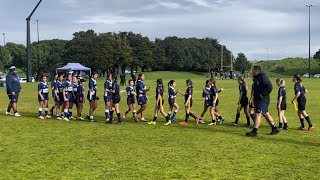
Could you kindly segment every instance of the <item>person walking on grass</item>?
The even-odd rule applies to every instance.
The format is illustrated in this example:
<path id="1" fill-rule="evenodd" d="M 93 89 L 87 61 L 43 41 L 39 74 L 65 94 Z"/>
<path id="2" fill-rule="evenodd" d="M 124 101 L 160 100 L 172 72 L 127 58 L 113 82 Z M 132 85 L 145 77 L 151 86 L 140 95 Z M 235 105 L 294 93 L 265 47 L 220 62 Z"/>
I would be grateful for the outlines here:
<path id="1" fill-rule="evenodd" d="M 306 130 L 305 128 L 304 119 L 306 120 L 309 126 L 308 131 L 313 131 L 314 129 L 313 125 L 310 119 L 310 118 L 306 112 L 306 98 L 305 94 L 308 92 L 305 88 L 302 83 L 302 79 L 300 75 L 296 74 L 293 77 L 293 81 L 295 84 L 294 86 L 295 96 L 291 102 L 294 103 L 296 100 L 298 104 L 298 116 L 300 119 L 301 126 L 297 129 L 300 130 Z"/>
<path id="2" fill-rule="evenodd" d="M 184 122 L 180 122 L 180 125 L 188 125 L 189 117 L 190 116 L 194 118 L 196 122 L 197 125 L 199 121 L 199 118 L 192 113 L 190 112 L 193 102 L 192 98 L 193 92 L 193 84 L 191 80 L 189 78 L 187 81 L 186 79 L 186 83 L 187 89 L 185 94 L 184 94 L 180 92 L 181 95 L 185 96 L 185 105 L 184 103 L 185 107 L 186 117 Z"/>
<path id="3" fill-rule="evenodd" d="M 236 117 L 235 122 L 230 123 L 235 126 L 237 126 L 240 117 L 240 113 L 243 108 L 244 112 L 244 113 L 246 116 L 247 123 L 243 126 L 246 127 L 250 127 L 250 116 L 248 110 L 248 99 L 247 95 L 248 89 L 247 82 L 244 77 L 245 76 L 240 76 L 238 77 L 239 89 L 239 99 L 237 105 L 238 105 Z"/>
<path id="4" fill-rule="evenodd" d="M 8 107 L 6 113 L 6 115 L 12 115 L 16 117 L 20 117 L 21 116 L 18 112 L 17 108 L 17 104 L 19 99 L 19 94 L 21 91 L 20 81 L 16 73 L 17 73 L 16 67 L 14 66 L 13 66 L 9 68 L 9 73 L 6 77 L 6 88 L 8 97 L 10 102 L 9 101 Z M 14 114 L 11 114 L 11 109 L 13 109 Z"/>
<path id="5" fill-rule="evenodd" d="M 278 112 L 279 124 L 278 128 L 281 130 L 284 129 L 284 130 L 288 130 L 288 128 L 287 121 L 285 116 L 285 112 L 287 108 L 286 100 L 286 96 L 285 81 L 282 79 L 277 79 L 276 82 L 277 86 L 279 87 L 277 101 L 277 108 Z"/>
<path id="6" fill-rule="evenodd" d="M 179 109 L 179 107 L 176 101 L 176 96 L 180 91 L 181 90 L 176 91 L 175 89 L 176 85 L 176 82 L 174 80 L 170 80 L 172 81 L 169 81 L 168 86 L 168 99 L 169 107 L 169 111 L 168 113 L 169 117 L 171 116 L 170 120 L 172 121 L 170 122 L 176 122 L 176 115 Z M 171 113 L 173 109 L 174 107 L 175 109 L 172 116 L 171 115 Z"/>
<path id="7" fill-rule="evenodd" d="M 128 84 L 130 85 L 126 88 L 127 96 L 127 101 L 128 109 L 123 115 L 123 119 L 126 119 L 127 114 L 132 110 L 133 112 L 133 119 L 135 119 L 136 115 L 136 100 L 135 102 L 136 93 L 134 87 L 134 82 L 133 80 L 129 80 Z"/>
<path id="8" fill-rule="evenodd" d="M 48 115 L 48 109 L 49 91 L 49 86 L 47 82 L 47 79 L 45 75 L 42 75 L 41 77 L 41 81 L 38 85 L 38 93 L 39 111 L 38 118 L 41 119 L 49 119 L 52 117 Z M 42 112 L 44 108 L 45 112 L 45 116 L 42 116 Z"/>
<path id="9" fill-rule="evenodd" d="M 88 91 L 87 98 L 89 102 L 90 106 L 89 112 L 87 116 L 87 120 L 88 118 L 90 122 L 98 122 L 94 119 L 93 114 L 96 109 L 97 109 L 99 97 L 97 95 L 97 83 L 96 81 L 98 77 L 98 74 L 95 72 L 94 71 L 91 75 L 91 79 L 89 81 L 89 87 Z"/>
<path id="10" fill-rule="evenodd" d="M 164 106 L 164 97 L 163 99 L 164 88 L 163 84 L 162 79 L 159 79 L 155 82 L 157 83 L 156 94 L 156 105 L 154 111 L 154 119 L 150 122 L 147 124 L 152 125 L 156 125 L 156 122 L 159 110 L 160 110 L 160 113 L 165 117 L 166 121 L 165 126 L 167 126 L 171 124 L 170 117 L 164 111 L 163 104 Z"/>
<path id="11" fill-rule="evenodd" d="M 144 83 L 145 77 L 145 75 L 142 73 L 143 74 L 139 74 L 139 78 L 136 84 L 136 91 L 138 95 L 137 96 L 137 100 L 139 105 L 141 106 L 136 115 L 141 114 L 141 122 L 148 122 L 144 117 L 144 111 L 146 110 L 147 106 L 147 102 L 148 98 L 147 97 L 146 92 L 150 91 L 150 87 L 148 88 L 147 89 Z M 135 121 L 137 118 L 138 117 L 135 117 Z"/>
<path id="12" fill-rule="evenodd" d="M 258 129 L 260 126 L 262 117 L 263 115 L 271 127 L 272 131 L 271 131 L 270 135 L 275 135 L 279 133 L 280 132 L 273 122 L 273 119 L 269 113 L 268 109 L 270 102 L 270 92 L 271 94 L 273 88 L 272 84 L 267 76 L 263 73 L 262 74 L 261 67 L 259 66 L 254 66 L 252 73 L 254 77 L 254 88 L 253 92 L 256 117 L 254 127 L 252 131 L 245 134 L 249 137 L 254 137 L 258 135 Z"/>

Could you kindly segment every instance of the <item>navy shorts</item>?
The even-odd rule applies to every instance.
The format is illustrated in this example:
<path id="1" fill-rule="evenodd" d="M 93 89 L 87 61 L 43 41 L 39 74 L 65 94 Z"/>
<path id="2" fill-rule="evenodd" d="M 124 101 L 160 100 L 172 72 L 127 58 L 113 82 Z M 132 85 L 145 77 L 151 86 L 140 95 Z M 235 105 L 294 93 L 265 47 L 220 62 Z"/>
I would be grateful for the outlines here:
<path id="1" fill-rule="evenodd" d="M 300 111 L 304 111 L 306 108 L 306 97 L 304 96 L 299 96 L 297 100 L 298 104 L 298 108 Z"/>
<path id="2" fill-rule="evenodd" d="M 106 96 L 104 96 L 104 100 L 105 102 L 109 102 L 113 100 L 113 97 L 110 95 Z"/>
<path id="3" fill-rule="evenodd" d="M 204 103 L 204 105 L 206 108 L 214 106 L 213 105 L 213 101 L 211 100 L 205 100 Z"/>
<path id="4" fill-rule="evenodd" d="M 255 101 L 254 105 L 255 107 L 255 112 L 257 113 L 261 113 L 262 115 L 266 115 L 264 114 L 268 113 L 268 108 L 269 104 L 263 101 Z"/>
<path id="5" fill-rule="evenodd" d="M 97 101 L 97 96 L 95 92 L 94 94 L 90 96 L 90 91 L 87 96 L 87 98 L 89 102 L 93 102 Z"/>
<path id="6" fill-rule="evenodd" d="M 11 103 L 17 103 L 19 98 L 19 93 L 15 93 L 15 95 L 8 95 L 8 97 Z"/>
<path id="7" fill-rule="evenodd" d="M 117 95 L 113 95 L 112 98 L 113 103 L 116 104 L 120 103 L 121 97 L 119 94 L 115 94 Z"/>
<path id="8" fill-rule="evenodd" d="M 282 111 L 287 110 L 287 106 L 286 102 L 282 101 L 281 105 L 280 106 L 280 110 Z M 278 106 L 279 105 L 277 102 L 277 108 Z M 279 109 L 277 109 L 277 110 L 278 110 Z"/>
<path id="9" fill-rule="evenodd" d="M 146 105 L 147 104 L 147 100 L 146 96 L 140 96 L 139 95 L 138 100 L 139 105 Z"/>
<path id="10" fill-rule="evenodd" d="M 127 97 L 127 105 L 130 105 L 135 104 L 135 98 L 133 97 Z"/>
<path id="11" fill-rule="evenodd" d="M 69 91 L 66 95 L 67 101 L 65 102 L 73 103 L 74 102 L 74 98 L 72 93 L 70 92 Z"/>
<path id="12" fill-rule="evenodd" d="M 242 97 L 242 99 L 240 101 L 240 105 L 243 107 L 247 107 L 249 103 L 248 100 L 249 102 L 248 97 L 244 96 L 246 97 Z"/>
<path id="13" fill-rule="evenodd" d="M 176 103 L 176 100 L 174 99 L 168 99 L 168 103 L 171 107 L 172 106 Z"/>
<path id="14" fill-rule="evenodd" d="M 38 101 L 41 102 L 42 101 L 49 100 L 49 94 L 42 94 L 42 95 L 44 99 L 45 100 L 42 100 L 40 96 L 38 94 Z"/>

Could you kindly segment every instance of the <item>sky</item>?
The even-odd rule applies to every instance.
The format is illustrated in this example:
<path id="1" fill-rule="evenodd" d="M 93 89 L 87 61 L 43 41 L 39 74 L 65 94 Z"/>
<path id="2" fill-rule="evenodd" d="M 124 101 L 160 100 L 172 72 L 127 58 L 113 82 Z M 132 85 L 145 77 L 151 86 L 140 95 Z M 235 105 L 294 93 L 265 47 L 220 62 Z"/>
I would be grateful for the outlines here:
<path id="1" fill-rule="evenodd" d="M 320 0 L 205 0 L 43 0 L 31 19 L 31 31 L 32 41 L 37 41 L 37 27 L 35 19 L 39 19 L 40 40 L 51 39 L 72 39 L 74 32 L 83 31 L 91 29 L 99 33 L 108 32 L 130 31 L 147 36 L 152 40 L 169 36 L 205 38 L 209 37 L 216 38 L 236 55 L 241 51 L 251 60 L 263 60 L 280 59 L 290 57 L 308 57 L 308 9 L 305 4 L 315 4 L 311 9 L 311 56 L 320 48 L 320 20 Z M 26 44 L 26 19 L 39 0 L 0 0 L 0 42 L 2 46 L 3 38 L 2 33 L 5 33 L 7 42 Z"/>

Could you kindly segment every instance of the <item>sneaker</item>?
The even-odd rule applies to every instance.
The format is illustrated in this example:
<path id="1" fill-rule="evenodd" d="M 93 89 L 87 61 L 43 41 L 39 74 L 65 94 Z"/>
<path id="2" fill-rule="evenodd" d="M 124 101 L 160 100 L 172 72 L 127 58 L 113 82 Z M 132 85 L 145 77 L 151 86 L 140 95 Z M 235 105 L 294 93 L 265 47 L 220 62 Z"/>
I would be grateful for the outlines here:
<path id="1" fill-rule="evenodd" d="M 37 117 L 40 119 L 44 119 L 44 117 L 42 116 Z"/>
<path id="2" fill-rule="evenodd" d="M 126 119 L 126 116 L 123 115 L 122 118 L 125 119 Z"/>
<path id="3" fill-rule="evenodd" d="M 110 119 L 106 119 L 106 123 L 109 123 L 110 121 Z"/>
<path id="4" fill-rule="evenodd" d="M 13 116 L 14 115 L 9 112 L 6 112 L 5 115 L 9 116 Z"/>
<path id="5" fill-rule="evenodd" d="M 16 117 L 20 117 L 22 116 L 18 113 L 14 113 L 13 117 L 14 116 Z"/>
<path id="6" fill-rule="evenodd" d="M 235 122 L 231 122 L 231 125 L 236 126 L 237 126 L 239 125 Z"/>
<path id="7" fill-rule="evenodd" d="M 250 127 L 250 124 L 245 124 L 244 127 Z"/>
<path id="8" fill-rule="evenodd" d="M 76 118 L 79 120 L 84 121 L 84 118 L 80 117 Z"/>
<path id="9" fill-rule="evenodd" d="M 205 124 L 206 123 L 202 120 L 199 120 L 200 125 L 201 124 Z"/>
<path id="10" fill-rule="evenodd" d="M 72 116 L 69 117 L 70 120 L 74 120 L 75 118 Z"/>
<path id="11" fill-rule="evenodd" d="M 86 117 L 87 120 L 90 120 L 90 116 L 88 114 Z"/>
<path id="12" fill-rule="evenodd" d="M 47 115 L 43 118 L 47 119 L 51 119 L 51 116 Z"/>
<path id="13" fill-rule="evenodd" d="M 144 119 L 140 119 L 141 122 L 148 122 L 148 121 Z"/>
<path id="14" fill-rule="evenodd" d="M 296 130 L 300 130 L 305 131 L 307 129 L 304 127 L 300 127 Z"/>
<path id="15" fill-rule="evenodd" d="M 314 127 L 310 127 L 309 126 L 308 131 L 314 131 L 315 128 Z"/>
<path id="16" fill-rule="evenodd" d="M 168 121 L 168 122 L 163 125 L 168 126 L 171 124 L 171 120 Z"/>
<path id="17" fill-rule="evenodd" d="M 272 130 L 270 134 L 271 135 L 275 135 L 279 133 L 281 131 L 276 127 L 274 128 L 272 128 Z"/>
<path id="18" fill-rule="evenodd" d="M 170 122 L 176 123 L 177 122 L 176 118 L 174 118 L 170 120 L 172 121 Z"/>
<path id="19" fill-rule="evenodd" d="M 70 120 L 66 117 L 64 117 L 63 119 L 64 121 L 68 121 Z"/>
<path id="20" fill-rule="evenodd" d="M 199 118 L 197 116 L 195 120 L 196 122 L 197 125 L 199 122 Z"/>
<path id="21" fill-rule="evenodd" d="M 60 116 L 55 119 L 59 120 L 62 120 L 62 118 Z"/>
<path id="22" fill-rule="evenodd" d="M 188 122 L 183 121 L 183 122 L 178 123 L 181 125 L 188 125 Z"/>
<path id="23" fill-rule="evenodd" d="M 212 122 L 212 123 L 207 124 L 210 126 L 215 126 L 216 124 L 216 122 Z"/>
<path id="24" fill-rule="evenodd" d="M 93 122 L 99 122 L 95 120 L 95 119 L 91 119 L 88 121 Z"/>
<path id="25" fill-rule="evenodd" d="M 256 132 L 251 131 L 251 132 L 246 133 L 246 136 L 251 137 L 255 137 L 259 134 Z"/>
<path id="26" fill-rule="evenodd" d="M 147 123 L 150 125 L 156 125 L 156 122 L 154 121 L 152 121 Z"/>

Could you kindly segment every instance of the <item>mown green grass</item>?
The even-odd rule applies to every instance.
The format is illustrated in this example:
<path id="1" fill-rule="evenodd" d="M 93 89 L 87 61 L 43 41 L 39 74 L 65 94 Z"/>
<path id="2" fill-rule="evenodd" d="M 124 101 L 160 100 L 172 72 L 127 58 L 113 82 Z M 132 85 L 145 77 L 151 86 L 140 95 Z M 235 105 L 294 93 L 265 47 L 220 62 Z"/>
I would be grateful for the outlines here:
<path id="1" fill-rule="evenodd" d="M 37 120 L 37 108 L 36 83 L 23 84 L 24 91 L 21 95 L 19 110 L 23 117 L 17 118 L 4 116 L 7 100 L 4 89 L 0 89 L 0 139 L 0 165 L 1 169 L 0 174 L 1 179 L 319 179 L 320 152 L 318 111 L 320 98 L 318 94 L 319 86 L 319 79 L 304 80 L 304 85 L 309 89 L 307 110 L 316 128 L 315 132 L 304 132 L 295 130 L 300 124 L 292 106 L 288 104 L 287 118 L 289 122 L 290 131 L 283 131 L 277 136 L 269 136 L 270 129 L 264 120 L 258 138 L 249 138 L 244 135 L 249 129 L 242 127 L 246 120 L 242 113 L 240 126 L 236 127 L 228 125 L 234 120 L 238 95 L 237 82 L 230 80 L 218 81 L 218 87 L 224 87 L 224 92 L 220 94 L 220 112 L 226 119 L 225 124 L 212 127 L 205 125 L 196 125 L 192 119 L 187 127 L 174 124 L 169 127 L 163 126 L 165 119 L 159 116 L 157 126 L 152 126 L 142 123 L 135 123 L 129 117 L 122 126 L 104 124 L 104 103 L 100 100 L 98 110 L 94 113 L 98 123 L 81 122 L 77 121 Z M 155 82 L 156 78 L 163 78 L 165 83 L 174 78 L 177 82 L 177 89 L 185 90 L 185 79 L 190 78 L 194 81 L 194 104 L 192 111 L 199 116 L 203 107 L 201 92 L 204 85 L 205 76 L 179 72 L 155 72 L 146 74 L 146 83 L 152 90 L 148 94 L 150 101 L 145 115 L 148 120 L 152 119 L 155 100 L 154 96 Z M 274 86 L 270 111 L 276 122 L 278 122 L 275 108 L 277 87 Z M 287 78 L 287 91 L 289 100 L 293 99 L 293 83 Z M 183 97 L 178 95 L 178 102 L 181 108 L 178 117 L 180 121 L 184 120 L 183 103 Z M 125 96 L 123 93 L 121 105 L 121 112 L 125 111 Z M 102 97 L 103 79 L 99 79 L 99 93 Z M 85 114 L 89 105 L 85 104 Z M 209 114 L 205 118 L 209 123 Z M 275 86 L 275 77 L 272 81 Z M 165 106 L 167 110 L 167 100 Z"/>

